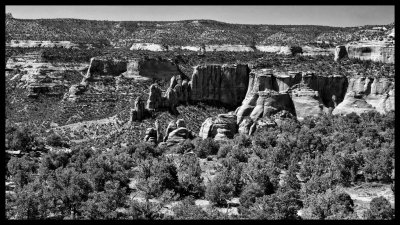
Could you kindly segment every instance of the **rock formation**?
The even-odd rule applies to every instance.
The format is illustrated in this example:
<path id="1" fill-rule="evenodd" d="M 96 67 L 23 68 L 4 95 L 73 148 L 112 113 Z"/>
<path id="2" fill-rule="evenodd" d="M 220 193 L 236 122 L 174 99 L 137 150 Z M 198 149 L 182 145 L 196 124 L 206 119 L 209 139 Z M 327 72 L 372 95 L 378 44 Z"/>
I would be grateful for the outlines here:
<path id="1" fill-rule="evenodd" d="M 318 91 L 315 91 L 307 87 L 298 87 L 291 91 L 291 98 L 293 102 L 295 110 L 297 117 L 298 120 L 302 120 L 307 116 L 317 116 L 323 113 L 324 111 L 324 106 L 320 97 Z"/>
<path id="2" fill-rule="evenodd" d="M 161 128 L 159 125 L 159 123 L 157 119 L 155 122 L 155 128 L 147 128 L 145 134 L 144 140 L 145 142 L 149 142 L 155 144 L 155 145 L 159 143 L 163 140 L 163 136 L 161 132 Z"/>
<path id="3" fill-rule="evenodd" d="M 252 127 L 253 123 L 254 123 L 252 119 L 248 117 L 247 117 L 243 119 L 242 120 L 240 124 L 239 123 L 238 133 L 243 134 L 249 134 L 250 136 L 250 128 Z"/>
<path id="4" fill-rule="evenodd" d="M 177 75 L 186 79 L 186 76 L 180 71 L 178 66 L 169 60 L 165 59 L 141 59 L 137 58 L 129 59 L 118 59 L 103 57 L 95 57 L 91 59 L 87 73 L 80 83 L 81 87 L 79 92 L 71 90 L 72 97 L 65 96 L 66 99 L 75 101 L 80 99 L 82 97 L 87 101 L 112 101 L 116 99 L 118 95 L 134 95 L 136 90 L 132 86 L 138 85 L 138 82 L 148 82 L 154 79 L 159 79 L 168 80 Z"/>
<path id="5" fill-rule="evenodd" d="M 343 101 L 337 105 L 337 107 L 333 110 L 332 114 L 348 114 L 354 112 L 358 114 L 370 111 L 375 110 L 383 114 L 388 112 L 394 110 L 394 82 L 392 79 L 384 78 L 378 78 L 361 77 L 357 78 L 350 78 L 346 94 Z"/>
<path id="6" fill-rule="evenodd" d="M 349 58 L 358 58 L 362 60 L 368 60 L 377 61 L 385 63 L 395 63 L 395 47 L 393 43 L 388 41 L 365 41 L 363 42 L 355 42 L 347 44 L 346 48 Z"/>
<path id="7" fill-rule="evenodd" d="M 236 115 L 228 114 L 220 114 L 216 117 L 211 117 L 206 119 L 202 124 L 199 134 L 200 137 L 204 139 L 209 138 L 213 138 L 216 140 L 221 140 L 229 138 L 233 138 L 234 134 L 238 132 L 238 127 L 236 121 Z"/>
<path id="8" fill-rule="evenodd" d="M 188 85 L 188 81 L 186 79 L 182 80 L 182 77 L 180 75 L 171 77 L 170 86 L 163 95 L 161 88 L 156 84 L 152 84 L 149 89 L 149 95 L 146 106 L 147 109 L 153 111 L 164 108 L 168 108 L 175 112 L 176 106 L 180 103 L 187 104 L 189 100 L 190 96 L 190 89 Z"/>
<path id="9" fill-rule="evenodd" d="M 163 102 L 162 95 L 162 91 L 160 87 L 156 84 L 152 84 L 149 89 L 149 96 L 146 105 L 146 109 L 153 111 L 157 110 L 157 109 L 162 107 Z"/>
<path id="10" fill-rule="evenodd" d="M 347 51 L 345 46 L 336 46 L 334 56 L 334 61 L 336 61 L 336 62 L 341 60 L 342 59 L 347 56 Z"/>
<path id="11" fill-rule="evenodd" d="M 174 121 L 170 121 L 170 123 L 169 123 L 165 132 L 165 135 L 163 140 L 165 143 L 168 138 L 168 136 L 173 130 L 177 129 L 176 123 Z"/>
<path id="12" fill-rule="evenodd" d="M 166 130 L 165 135 L 164 142 L 159 144 L 161 145 L 165 145 L 169 147 L 174 146 L 178 144 L 183 142 L 188 139 L 193 139 L 195 136 L 191 131 L 186 128 L 186 125 L 184 120 L 182 119 L 178 119 L 175 124 L 172 120 L 169 124 Z"/>
<path id="13" fill-rule="evenodd" d="M 150 142 L 154 144 L 157 144 L 157 131 L 153 128 L 147 128 L 145 134 L 144 141 L 146 142 Z"/>
<path id="14" fill-rule="evenodd" d="M 36 97 L 41 94 L 49 96 L 61 96 L 68 92 L 71 85 L 71 83 L 64 78 L 64 73 L 67 72 L 78 73 L 88 67 L 88 63 L 71 63 L 67 62 L 55 63 L 49 62 L 44 59 L 42 54 L 39 50 L 38 52 L 29 52 L 25 54 L 22 54 L 9 57 L 6 63 L 6 77 L 10 73 L 7 71 L 12 71 L 13 76 L 12 80 L 18 82 L 19 87 L 25 88 L 29 97 Z"/>
<path id="15" fill-rule="evenodd" d="M 247 65 L 239 64 L 237 65 L 202 65 L 195 67 L 191 80 L 189 84 L 191 91 L 191 99 L 194 101 L 206 101 L 217 102 L 232 106 L 238 105 L 242 100 L 245 95 L 248 82 L 249 69 Z"/>
<path id="16" fill-rule="evenodd" d="M 129 122 L 131 125 L 132 121 L 140 121 L 143 119 L 144 119 L 146 111 L 145 110 L 145 105 L 143 100 L 139 97 L 137 97 L 134 103 L 134 107 L 132 108 L 131 109 L 130 114 L 130 118 Z"/>

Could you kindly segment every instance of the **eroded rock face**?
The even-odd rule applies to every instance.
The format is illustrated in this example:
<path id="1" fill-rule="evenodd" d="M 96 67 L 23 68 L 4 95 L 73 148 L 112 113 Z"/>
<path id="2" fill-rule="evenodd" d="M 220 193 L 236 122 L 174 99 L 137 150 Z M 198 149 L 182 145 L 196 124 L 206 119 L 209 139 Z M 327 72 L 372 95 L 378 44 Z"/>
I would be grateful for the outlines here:
<path id="1" fill-rule="evenodd" d="M 131 108 L 130 115 L 130 119 L 129 123 L 132 123 L 132 121 L 140 121 L 144 119 L 146 111 L 144 101 L 139 97 L 137 97 L 134 103 L 134 106 L 135 107 Z"/>
<path id="2" fill-rule="evenodd" d="M 139 59 L 135 59 L 127 61 L 126 76 L 132 77 L 138 80 L 144 80 L 159 79 L 170 80 L 174 76 L 178 74 L 182 74 L 183 75 L 178 66 L 169 59 L 145 59 L 147 60 Z"/>
<path id="3" fill-rule="evenodd" d="M 152 84 L 149 89 L 149 97 L 147 101 L 146 106 L 147 109 L 152 111 L 157 110 L 157 109 L 162 107 L 163 102 L 162 95 L 162 91 L 160 87 L 156 84 Z"/>
<path id="4" fill-rule="evenodd" d="M 166 59 L 119 59 L 100 57 L 95 57 L 91 59 L 87 73 L 80 84 L 85 87 L 84 91 L 80 92 L 81 96 L 75 95 L 71 97 L 66 96 L 66 99 L 77 100 L 82 97 L 86 101 L 112 101 L 116 99 L 118 95 L 135 95 L 135 90 L 131 87 L 139 82 L 150 81 L 153 79 L 161 79 L 168 80 L 172 77 L 178 75 L 182 77 L 186 77 L 179 69 L 177 65 Z"/>
<path id="5" fill-rule="evenodd" d="M 145 142 L 149 142 L 154 144 L 155 145 L 159 143 L 163 140 L 163 136 L 161 132 L 161 128 L 157 119 L 155 122 L 155 127 L 149 128 L 146 129 L 144 140 Z"/>
<path id="6" fill-rule="evenodd" d="M 178 144 L 183 142 L 188 139 L 193 139 L 195 136 L 191 131 L 186 128 L 186 125 L 184 120 L 182 119 L 178 119 L 175 124 L 174 120 L 170 122 L 166 130 L 165 135 L 164 142 L 159 144 L 164 145 L 165 145 L 169 147 L 174 146 Z"/>
<path id="7" fill-rule="evenodd" d="M 253 120 L 248 117 L 246 119 L 245 117 L 239 125 L 238 133 L 243 134 L 249 134 L 250 136 L 250 129 L 253 124 Z"/>
<path id="8" fill-rule="evenodd" d="M 247 90 L 249 69 L 247 65 L 240 64 L 236 65 L 203 65 L 197 66 L 194 70 L 191 81 L 189 83 L 191 91 L 191 99 L 194 101 L 204 101 L 219 102 L 227 105 L 234 106 L 239 104 L 245 96 Z"/>
<path id="9" fill-rule="evenodd" d="M 349 83 L 347 90 L 344 100 L 333 110 L 332 114 L 339 114 L 343 115 L 348 114 L 352 112 L 359 114 L 366 112 L 375 110 L 379 112 L 384 114 L 390 111 L 394 110 L 394 82 L 392 79 L 384 78 L 375 78 L 362 77 L 358 78 L 350 78 Z"/>
<path id="10" fill-rule="evenodd" d="M 144 141 L 146 142 L 150 142 L 156 144 L 157 142 L 157 131 L 153 128 L 147 128 L 145 134 Z"/>
<path id="11" fill-rule="evenodd" d="M 349 43 L 346 47 L 349 58 L 358 58 L 362 60 L 368 60 L 377 61 L 385 63 L 395 63 L 395 47 L 392 42 L 382 41 L 368 41 L 370 42 L 365 42 Z"/>
<path id="12" fill-rule="evenodd" d="M 42 57 L 42 53 L 40 52 L 31 52 L 24 54 L 16 55 L 8 58 L 6 65 L 6 71 L 15 71 L 17 74 L 12 77 L 11 79 L 18 82 L 18 86 L 28 90 L 28 96 L 32 97 L 36 97 L 41 94 L 52 96 L 61 96 L 66 93 L 67 93 L 72 84 L 69 80 L 64 77 L 64 72 L 77 72 L 77 76 L 81 76 L 78 73 L 88 67 L 88 63 L 52 63 L 48 62 Z M 7 77 L 8 72 L 6 72 Z"/>
<path id="13" fill-rule="evenodd" d="M 206 119 L 202 124 L 199 134 L 200 137 L 204 139 L 209 138 L 213 138 L 216 140 L 221 140 L 231 138 L 233 138 L 234 134 L 236 134 L 238 130 L 238 127 L 236 123 L 236 115 L 228 114 L 220 114 L 216 117 L 211 117 Z"/>
<path id="14" fill-rule="evenodd" d="M 347 53 L 346 46 L 336 46 L 334 56 L 334 61 L 336 61 L 336 62 L 341 60 L 342 59 L 347 56 Z"/>
<path id="15" fill-rule="evenodd" d="M 174 130 L 170 133 L 166 142 L 169 147 L 183 142 L 188 139 L 192 139 L 194 138 L 194 134 L 189 130 L 185 127 L 180 127 Z"/>
<path id="16" fill-rule="evenodd" d="M 293 102 L 295 110 L 297 117 L 297 119 L 301 121 L 302 120 L 307 116 L 317 116 L 323 113 L 324 111 L 324 106 L 318 92 L 306 87 L 302 87 L 296 89 L 291 92 L 291 98 Z"/>

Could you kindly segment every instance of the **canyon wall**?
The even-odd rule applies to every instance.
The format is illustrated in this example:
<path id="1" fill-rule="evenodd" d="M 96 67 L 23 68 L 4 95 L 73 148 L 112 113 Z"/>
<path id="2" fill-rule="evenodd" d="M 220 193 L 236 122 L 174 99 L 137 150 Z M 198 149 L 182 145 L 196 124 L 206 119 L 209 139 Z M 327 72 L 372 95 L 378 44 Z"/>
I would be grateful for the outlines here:
<path id="1" fill-rule="evenodd" d="M 395 46 L 393 42 L 389 41 L 371 41 L 367 42 L 356 42 L 350 43 L 345 46 L 337 46 L 336 48 L 334 60 L 337 61 L 341 59 L 346 56 L 350 58 L 357 58 L 363 60 L 371 60 L 376 62 L 391 63 L 395 63 Z"/>
<path id="2" fill-rule="evenodd" d="M 239 104 L 245 96 L 249 78 L 248 76 L 250 68 L 246 64 L 240 64 L 236 65 L 201 65 L 194 68 L 191 81 L 189 83 L 191 91 L 191 101 L 202 101 L 217 102 L 231 106 L 235 106 Z"/>
<path id="3" fill-rule="evenodd" d="M 394 63 L 395 61 L 395 49 L 394 45 L 387 44 L 383 42 L 383 43 L 378 42 L 374 43 L 372 42 L 368 42 L 370 43 L 360 43 L 347 45 L 346 47 L 349 58 L 358 58 L 362 60 L 367 60 L 378 61 L 386 63 Z"/>
<path id="4" fill-rule="evenodd" d="M 343 115 L 348 114 L 354 112 L 358 114 L 365 112 L 372 111 L 377 111 L 384 114 L 392 110 L 395 110 L 394 88 L 395 84 L 393 79 L 385 78 L 358 77 L 349 79 L 349 84 L 343 101 L 333 110 L 332 114 L 336 115 L 337 114 Z"/>
<path id="5" fill-rule="evenodd" d="M 33 52 L 25 54 L 12 56 L 7 59 L 6 66 L 6 76 L 13 75 L 12 80 L 18 82 L 18 86 L 27 89 L 28 97 L 36 97 L 40 94 L 51 95 L 62 95 L 67 92 L 72 83 L 71 80 L 76 79 L 69 76 L 73 76 L 65 72 L 78 72 L 74 75 L 81 79 L 82 76 L 80 74 L 88 68 L 89 64 L 85 63 L 51 63 L 44 60 L 39 52 Z"/>
<path id="6" fill-rule="evenodd" d="M 223 51 L 234 52 L 252 52 L 256 51 L 263 52 L 273 53 L 285 55 L 290 55 L 298 53 L 293 51 L 293 47 L 289 46 L 262 45 L 255 45 L 253 46 L 237 44 L 210 45 L 198 46 L 182 46 L 172 45 L 168 46 L 160 44 L 152 43 L 133 43 L 129 50 L 137 50 L 160 51 L 172 51 L 181 49 L 183 50 L 196 51 L 215 52 Z M 327 55 L 334 54 L 335 48 L 323 48 L 311 46 L 305 45 L 307 46 L 298 46 L 297 48 L 302 50 L 302 54 L 310 56 L 319 55 Z"/>
<path id="7" fill-rule="evenodd" d="M 178 75 L 184 77 L 186 76 L 179 70 L 177 65 L 168 60 L 162 59 L 132 59 L 128 60 L 124 59 L 119 59 L 95 57 L 92 58 L 87 72 L 80 84 L 72 85 L 68 93 L 64 98 L 71 101 L 78 101 L 82 100 L 91 102 L 92 101 L 116 101 L 119 95 L 131 96 L 138 92 L 137 88 L 143 86 L 140 84 L 144 81 L 150 82 L 154 79 L 158 79 L 169 80 L 173 77 Z"/>

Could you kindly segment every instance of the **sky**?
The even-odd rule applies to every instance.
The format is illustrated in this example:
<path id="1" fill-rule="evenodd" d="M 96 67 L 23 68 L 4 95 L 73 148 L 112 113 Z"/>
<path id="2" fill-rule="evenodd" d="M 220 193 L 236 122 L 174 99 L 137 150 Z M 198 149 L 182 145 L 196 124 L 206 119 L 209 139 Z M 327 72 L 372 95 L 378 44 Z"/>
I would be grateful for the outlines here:
<path id="1" fill-rule="evenodd" d="M 47 6 L 43 5 L 37 6 L 9 6 L 6 6 L 6 12 L 11 12 L 14 18 L 23 19 L 56 18 L 71 18 L 97 20 L 130 21 L 170 21 L 200 19 L 208 19 L 231 23 L 248 24 L 311 25 L 340 26 L 339 27 L 369 25 L 385 25 L 394 22 L 394 6 L 348 6 L 264 6 L 225 6 L 220 5 L 208 6 L 132 6 L 128 5 L 120 6 Z"/>

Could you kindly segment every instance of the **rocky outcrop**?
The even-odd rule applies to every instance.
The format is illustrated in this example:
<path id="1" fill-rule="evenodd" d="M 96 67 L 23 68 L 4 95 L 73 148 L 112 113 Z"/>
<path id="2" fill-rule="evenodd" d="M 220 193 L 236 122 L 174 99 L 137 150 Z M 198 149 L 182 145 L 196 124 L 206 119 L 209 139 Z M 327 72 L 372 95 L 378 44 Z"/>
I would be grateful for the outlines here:
<path id="1" fill-rule="evenodd" d="M 149 142 L 155 144 L 157 144 L 157 131 L 153 128 L 147 128 L 145 134 L 144 140 L 145 142 Z"/>
<path id="2" fill-rule="evenodd" d="M 238 127 L 236 121 L 236 115 L 230 114 L 220 114 L 216 117 L 211 117 L 206 119 L 202 124 L 200 131 L 199 136 L 204 139 L 209 138 L 213 138 L 216 140 L 221 140 L 231 138 L 233 138 L 234 134 L 236 134 L 238 130 Z"/>
<path id="3" fill-rule="evenodd" d="M 134 103 L 134 107 L 132 108 L 131 109 L 130 114 L 130 118 L 129 122 L 131 125 L 132 121 L 140 121 L 144 119 L 145 117 L 146 111 L 144 101 L 139 97 L 137 97 Z"/>
<path id="4" fill-rule="evenodd" d="M 146 109 L 153 111 L 157 110 L 157 109 L 162 107 L 163 103 L 162 95 L 162 91 L 160 87 L 156 84 L 152 84 L 149 89 L 149 97 L 146 104 Z"/>
<path id="5" fill-rule="evenodd" d="M 392 79 L 384 78 L 377 78 L 362 77 L 358 78 L 350 78 L 346 94 L 343 101 L 333 110 L 332 114 L 339 114 L 343 115 L 348 114 L 352 112 L 359 114 L 366 112 L 375 110 L 379 112 L 384 114 L 390 111 L 394 110 L 394 82 Z"/>
<path id="6" fill-rule="evenodd" d="M 186 128 L 186 125 L 184 120 L 182 119 L 178 119 L 175 124 L 172 120 L 169 124 L 166 130 L 165 135 L 164 142 L 160 143 L 160 145 L 165 145 L 169 147 L 174 146 L 183 142 L 188 139 L 193 139 L 195 136 L 191 131 Z"/>
<path id="7" fill-rule="evenodd" d="M 253 124 L 253 120 L 251 118 L 247 117 L 245 118 L 243 118 L 239 125 L 238 132 L 238 133 L 243 134 L 249 134 L 250 136 L 250 128 L 251 128 Z"/>
<path id="8" fill-rule="evenodd" d="M 153 143 L 155 145 L 159 143 L 163 140 L 163 136 L 161 132 L 161 128 L 157 119 L 155 122 L 155 128 L 147 128 L 145 134 L 144 141 L 147 142 Z"/>
<path id="9" fill-rule="evenodd" d="M 369 41 L 367 42 L 357 42 L 346 44 L 346 48 L 349 58 L 357 58 L 363 60 L 369 60 L 386 63 L 395 63 L 395 47 L 392 42 L 384 41 Z"/>
<path id="10" fill-rule="evenodd" d="M 163 141 L 165 142 L 168 138 L 169 134 L 174 130 L 177 129 L 177 126 L 175 122 L 174 121 L 170 121 L 170 123 L 169 123 L 165 132 L 165 135 Z"/>
<path id="11" fill-rule="evenodd" d="M 347 54 L 346 46 L 336 46 L 334 56 L 334 61 L 338 62 L 339 61 L 348 55 Z"/>
<path id="12" fill-rule="evenodd" d="M 171 78 L 170 85 L 164 94 L 161 89 L 157 84 L 152 84 L 149 89 L 149 95 L 146 106 L 147 110 L 155 111 L 159 109 L 168 108 L 174 111 L 176 106 L 180 103 L 187 104 L 190 98 L 190 88 L 186 79 L 182 80 L 182 76 L 178 75 Z"/>
<path id="13" fill-rule="evenodd" d="M 247 65 L 240 64 L 236 65 L 202 65 L 195 67 L 191 80 L 189 84 L 191 92 L 191 101 L 207 101 L 216 102 L 231 106 L 235 106 L 239 104 L 245 96 L 248 83 L 248 79 L 249 69 Z"/>
<path id="14" fill-rule="evenodd" d="M 162 58 L 160 59 L 151 58 L 149 59 L 133 59 L 127 61 L 127 67 L 125 76 L 134 78 L 134 79 L 143 81 L 144 80 L 161 79 L 166 80 L 170 80 L 173 76 L 180 75 L 185 76 L 180 70 L 178 66 L 169 59 Z"/>
<path id="15" fill-rule="evenodd" d="M 240 124 L 242 119 L 247 116 L 248 116 L 254 121 L 260 118 L 264 117 L 268 117 L 282 110 L 287 110 L 293 113 L 295 112 L 292 100 L 287 92 L 278 92 L 271 90 L 264 91 L 259 91 L 243 101 L 242 106 L 239 107 L 236 112 L 237 118 L 237 123 Z M 254 103 L 254 99 L 258 99 Z"/>
<path id="16" fill-rule="evenodd" d="M 74 48 L 78 48 L 79 44 L 73 43 L 69 41 L 45 41 L 25 40 L 12 40 L 8 43 L 6 43 L 6 46 L 9 47 L 29 48 L 34 48 L 32 47 L 39 48 L 65 48 L 69 49 Z"/>
<path id="17" fill-rule="evenodd" d="M 315 91 L 307 87 L 300 87 L 300 86 L 291 91 L 291 98 L 293 102 L 297 119 L 301 121 L 302 120 L 307 116 L 317 116 L 323 113 L 325 108 L 321 99 L 319 95 L 318 91 Z"/>
<path id="18" fill-rule="evenodd" d="M 260 118 L 269 117 L 282 110 L 286 110 L 292 114 L 297 116 L 300 120 L 309 115 L 318 115 L 321 113 L 329 113 L 336 105 L 342 101 L 346 92 L 347 85 L 347 77 L 337 75 L 327 76 L 318 76 L 310 72 L 297 72 L 277 73 L 268 69 L 252 70 L 249 75 L 249 83 L 247 92 L 242 104 L 235 112 L 237 116 L 237 123 L 241 124 L 243 118 L 248 117 L 254 121 Z"/>
<path id="19" fill-rule="evenodd" d="M 136 90 L 131 87 L 137 85 L 141 82 L 149 82 L 153 79 L 168 80 L 175 76 L 186 77 L 179 69 L 177 65 L 166 59 L 141 59 L 137 58 L 131 59 L 119 59 L 103 57 L 92 57 L 87 73 L 80 83 L 80 92 L 70 91 L 73 95 L 72 97 L 68 96 L 64 97 L 69 100 L 79 101 L 83 97 L 84 101 L 112 101 L 116 99 L 118 95 L 134 95 Z"/>
<path id="20" fill-rule="evenodd" d="M 28 90 L 27 94 L 31 97 L 36 97 L 41 94 L 51 96 L 61 96 L 67 92 L 71 85 L 70 77 L 66 78 L 64 74 L 69 71 L 69 77 L 74 75 L 80 77 L 80 72 L 84 70 L 88 67 L 88 64 L 82 63 L 52 63 L 45 60 L 42 56 L 42 52 L 29 52 L 29 53 L 12 56 L 8 58 L 6 65 L 6 76 L 11 73 L 13 76 L 12 80 L 18 83 L 18 87 L 24 88 Z"/>

